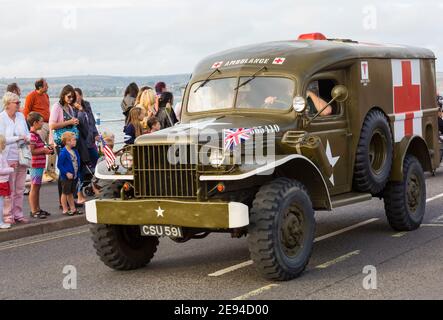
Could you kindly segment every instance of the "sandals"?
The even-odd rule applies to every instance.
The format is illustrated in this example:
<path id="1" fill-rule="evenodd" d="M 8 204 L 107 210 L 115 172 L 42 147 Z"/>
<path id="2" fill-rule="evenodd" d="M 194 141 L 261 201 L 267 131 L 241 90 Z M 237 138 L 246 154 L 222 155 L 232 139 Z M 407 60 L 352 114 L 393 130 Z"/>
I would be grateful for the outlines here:
<path id="1" fill-rule="evenodd" d="M 79 215 L 83 215 L 83 212 L 79 210 L 75 210 L 77 211 L 72 212 L 74 211 L 63 212 L 62 214 L 65 215 L 70 216 Z"/>
<path id="2" fill-rule="evenodd" d="M 48 212 L 44 210 L 40 210 L 41 213 L 48 217 L 51 216 L 51 213 Z"/>
<path id="3" fill-rule="evenodd" d="M 31 218 L 42 219 L 46 219 L 47 217 L 47 216 L 44 211 L 40 210 L 41 211 L 38 211 L 34 213 L 30 212 L 30 216 Z"/>

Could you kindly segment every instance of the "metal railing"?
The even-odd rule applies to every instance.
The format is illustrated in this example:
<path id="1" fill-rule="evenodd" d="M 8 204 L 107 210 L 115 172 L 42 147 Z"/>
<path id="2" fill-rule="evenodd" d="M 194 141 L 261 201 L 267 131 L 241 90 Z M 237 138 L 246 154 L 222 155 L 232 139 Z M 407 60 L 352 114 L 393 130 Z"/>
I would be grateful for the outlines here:
<path id="1" fill-rule="evenodd" d="M 96 113 L 95 117 L 96 121 L 96 124 L 99 129 L 99 131 L 101 131 L 100 128 L 102 124 L 111 123 L 124 123 L 126 119 L 122 118 L 116 119 L 111 119 L 103 120 L 101 119 L 101 115 L 100 113 Z M 125 144 L 125 142 L 123 141 L 115 141 L 114 144 L 116 146 L 120 146 Z"/>

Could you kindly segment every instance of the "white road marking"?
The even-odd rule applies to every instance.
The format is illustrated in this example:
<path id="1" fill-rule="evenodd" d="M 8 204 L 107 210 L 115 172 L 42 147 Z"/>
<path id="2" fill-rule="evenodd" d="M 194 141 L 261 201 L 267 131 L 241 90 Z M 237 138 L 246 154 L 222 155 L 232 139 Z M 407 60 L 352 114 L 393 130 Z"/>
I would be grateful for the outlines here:
<path id="1" fill-rule="evenodd" d="M 400 238 L 406 235 L 407 234 L 409 233 L 407 232 L 400 232 L 391 236 L 394 238 Z"/>
<path id="2" fill-rule="evenodd" d="M 254 261 L 250 260 L 245 262 L 226 268 L 210 274 L 207 276 L 213 277 L 217 277 L 222 275 L 236 270 L 242 268 L 249 266 L 253 264 L 253 262 Z"/>
<path id="3" fill-rule="evenodd" d="M 438 195 L 437 195 L 428 199 L 427 200 L 426 202 L 428 203 L 434 201 L 438 199 L 443 198 L 443 193 Z"/>
<path id="4" fill-rule="evenodd" d="M 431 221 L 433 223 L 443 223 L 443 215 L 440 216 L 436 218 Z"/>
<path id="5" fill-rule="evenodd" d="M 265 286 L 263 287 L 240 296 L 233 299 L 231 300 L 246 300 L 252 297 L 259 295 L 276 287 L 280 287 L 279 286 L 278 284 L 271 284 L 267 286 Z"/>
<path id="6" fill-rule="evenodd" d="M 319 237 L 314 240 L 314 243 L 333 237 L 366 225 L 374 222 L 379 220 L 379 218 L 373 218 L 351 226 L 342 229 Z M 253 264 L 253 260 L 248 260 L 250 261 L 243 262 L 239 264 L 223 269 L 210 274 L 207 276 L 214 277 L 218 277 L 233 271 L 249 266 Z"/>
<path id="7" fill-rule="evenodd" d="M 79 231 L 68 233 L 62 235 L 49 237 L 41 239 L 30 241 L 28 242 L 15 244 L 0 246 L 0 251 L 4 251 L 7 250 L 26 246 L 34 244 L 37 244 L 53 240 L 60 239 L 72 236 L 79 235 L 90 232 L 89 229 L 87 230 Z"/>
<path id="8" fill-rule="evenodd" d="M 337 258 L 315 267 L 317 269 L 325 269 L 331 266 L 344 261 L 352 257 L 360 254 L 362 252 L 359 250 L 355 250 L 357 251 L 354 251 L 344 255 Z"/>
<path id="9" fill-rule="evenodd" d="M 379 218 L 373 218 L 351 226 L 337 231 L 331 233 L 320 237 L 316 238 L 314 242 L 317 242 L 333 237 L 341 234 L 358 228 L 374 222 L 379 220 Z"/>
<path id="10" fill-rule="evenodd" d="M 441 224 L 422 224 L 421 227 L 443 227 L 443 223 Z"/>

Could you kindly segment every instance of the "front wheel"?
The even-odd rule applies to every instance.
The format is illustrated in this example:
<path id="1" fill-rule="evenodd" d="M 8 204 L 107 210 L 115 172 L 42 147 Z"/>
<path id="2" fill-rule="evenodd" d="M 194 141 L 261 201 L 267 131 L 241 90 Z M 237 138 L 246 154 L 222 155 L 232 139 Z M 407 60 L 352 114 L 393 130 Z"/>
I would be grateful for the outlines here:
<path id="1" fill-rule="evenodd" d="M 411 231 L 419 228 L 423 220 L 426 208 L 426 186 L 424 174 L 421 164 L 413 155 L 406 155 L 403 166 L 403 172 L 404 178 L 402 182 L 389 182 L 384 191 L 384 200 L 386 213 L 390 226 L 397 231 Z"/>
<path id="2" fill-rule="evenodd" d="M 251 212 L 248 241 L 252 259 L 260 273 L 266 278 L 272 280 L 285 281 L 298 277 L 305 269 L 309 261 L 312 251 L 315 233 L 315 222 L 313 206 L 305 187 L 297 181 L 285 178 L 278 178 L 260 189 L 255 198 Z"/>
<path id="3" fill-rule="evenodd" d="M 158 237 L 142 237 L 138 226 L 103 225 L 97 224 L 91 226 L 92 238 L 96 252 L 104 264 L 113 269 L 122 271 L 138 269 L 147 265 L 153 258 L 159 243 Z"/>

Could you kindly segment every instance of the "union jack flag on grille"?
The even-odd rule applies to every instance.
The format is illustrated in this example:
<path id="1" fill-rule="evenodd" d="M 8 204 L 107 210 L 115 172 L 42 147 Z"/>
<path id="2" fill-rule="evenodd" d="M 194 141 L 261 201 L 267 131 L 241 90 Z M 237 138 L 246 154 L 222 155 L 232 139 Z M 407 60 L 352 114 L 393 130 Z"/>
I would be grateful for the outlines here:
<path id="1" fill-rule="evenodd" d="M 237 128 L 239 129 L 225 129 L 224 132 L 224 140 L 225 150 L 232 149 L 238 145 L 243 141 L 247 141 L 250 137 L 251 129 L 241 128 Z"/>
<path id="2" fill-rule="evenodd" d="M 115 167 L 115 162 L 116 158 L 114 153 L 111 148 L 107 145 L 102 136 L 100 136 L 100 138 L 102 146 L 102 151 L 105 157 L 108 169 L 111 169 Z"/>

